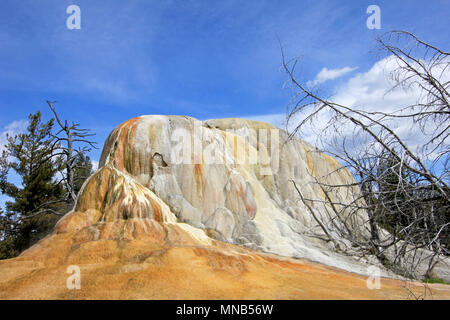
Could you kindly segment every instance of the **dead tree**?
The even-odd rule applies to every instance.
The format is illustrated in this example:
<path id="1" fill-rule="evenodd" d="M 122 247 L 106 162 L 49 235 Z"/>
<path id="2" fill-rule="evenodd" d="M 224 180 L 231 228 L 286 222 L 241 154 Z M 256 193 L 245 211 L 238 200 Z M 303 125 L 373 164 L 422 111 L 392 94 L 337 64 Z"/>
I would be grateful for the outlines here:
<path id="1" fill-rule="evenodd" d="M 55 102 L 46 101 L 55 116 L 56 122 L 59 126 L 59 130 L 56 134 L 52 134 L 55 151 L 52 156 L 55 157 L 59 157 L 60 163 L 61 181 L 63 182 L 66 191 L 65 200 L 67 204 L 68 210 L 70 210 L 76 200 L 76 195 L 75 186 L 77 182 L 77 179 L 84 179 L 87 177 L 75 177 L 75 172 L 77 164 L 77 159 L 84 158 L 85 154 L 89 152 L 94 148 L 97 149 L 96 143 L 88 139 L 95 135 L 88 129 L 82 129 L 78 123 L 69 124 L 68 120 L 61 121 L 54 106 Z"/>
<path id="2" fill-rule="evenodd" d="M 312 88 L 298 79 L 295 69 L 300 59 L 286 60 L 282 48 L 283 67 L 288 76 L 288 82 L 294 91 L 293 97 L 287 107 L 287 123 L 292 122 L 298 115 L 302 118 L 290 135 L 301 134 L 304 127 L 321 117 L 327 121 L 317 140 L 321 148 L 339 160 L 353 175 L 359 188 L 355 189 L 354 184 L 342 185 L 331 185 L 326 183 L 326 177 L 315 177 L 315 183 L 319 185 L 325 196 L 321 210 L 329 213 L 327 221 L 321 221 L 320 228 L 327 228 L 325 234 L 337 234 L 366 251 L 374 254 L 385 264 L 394 269 L 400 265 L 407 266 L 408 272 L 413 273 L 418 264 L 428 261 L 427 277 L 440 257 L 450 255 L 450 226 L 449 147 L 448 140 L 450 133 L 450 82 L 448 76 L 450 72 L 450 54 L 423 41 L 407 31 L 393 31 L 377 39 L 381 51 L 387 54 L 398 65 L 389 76 L 394 83 L 392 89 L 418 90 L 421 96 L 415 104 L 403 106 L 391 112 L 374 111 L 368 106 L 356 108 L 340 104 L 317 93 L 317 88 Z M 419 148 L 414 148 L 397 133 L 391 122 L 401 119 L 409 121 L 419 129 L 425 142 Z M 348 218 L 354 216 L 366 217 L 366 232 L 358 233 L 348 225 Z M 352 203 L 340 203 L 337 195 L 345 189 L 354 194 Z M 305 199 L 299 194 L 302 201 L 313 211 L 311 204 L 318 200 Z"/>

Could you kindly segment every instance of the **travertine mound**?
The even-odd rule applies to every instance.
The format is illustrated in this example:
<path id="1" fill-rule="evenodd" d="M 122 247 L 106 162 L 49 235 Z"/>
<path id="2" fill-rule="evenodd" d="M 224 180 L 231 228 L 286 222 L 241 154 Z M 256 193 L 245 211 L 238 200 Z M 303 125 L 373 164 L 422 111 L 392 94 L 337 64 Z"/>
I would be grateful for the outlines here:
<path id="1" fill-rule="evenodd" d="M 15 259 L 0 261 L 0 298 L 89 298 L 106 299 L 163 298 L 206 299 L 394 298 L 406 298 L 409 291 L 403 288 L 403 282 L 383 279 L 381 290 L 369 290 L 366 285 L 367 264 L 338 253 L 332 243 L 320 239 L 319 220 L 327 221 L 331 217 L 313 217 L 299 198 L 294 182 L 304 198 L 322 201 L 326 205 L 325 196 L 313 180 L 317 178 L 329 184 L 345 184 L 353 181 L 351 175 L 335 160 L 318 152 L 310 145 L 295 138 L 290 140 L 285 132 L 265 123 L 236 119 L 223 119 L 204 121 L 182 116 L 142 116 L 123 123 L 112 132 L 105 143 L 98 171 L 87 180 L 79 194 L 75 208 L 58 222 L 53 233 Z M 80 290 L 68 290 L 66 285 L 68 265 L 80 266 L 82 278 Z M 362 214 L 348 220 L 348 225 L 362 234 L 367 218 Z M 435 297 L 449 298 L 449 291 L 446 286 L 434 285 Z M 354 202 L 351 191 L 333 195 L 342 203 Z M 324 266 L 291 257 L 312 260 L 331 267 Z M 421 285 L 414 284 L 412 290 L 424 291 Z"/>
<path id="2" fill-rule="evenodd" d="M 313 180 L 318 176 L 325 182 L 336 185 L 354 182 L 353 178 L 336 160 L 318 152 L 310 145 L 296 138 L 288 139 L 286 132 L 266 123 L 239 119 L 219 119 L 202 122 L 191 117 L 179 116 L 142 116 L 123 123 L 112 132 L 106 141 L 100 161 L 100 169 L 89 180 L 80 194 L 74 213 L 59 224 L 56 232 L 67 231 L 68 225 L 73 225 L 77 228 L 85 227 L 82 232 L 88 233 L 92 240 L 115 237 L 128 239 L 144 236 L 155 223 L 182 225 L 198 235 L 207 233 L 208 237 L 241 245 L 258 250 L 296 258 L 303 258 L 365 274 L 365 267 L 335 253 L 333 245 L 310 235 L 322 233 L 316 219 L 326 221 L 333 217 L 313 217 L 300 199 L 293 180 L 305 198 L 325 202 L 326 198 L 319 186 Z M 362 233 L 368 218 L 361 216 L 348 221 L 352 228 L 360 228 Z M 343 188 L 342 193 L 337 195 L 341 203 L 350 203 L 354 200 L 348 190 Z M 85 224 L 80 224 L 77 218 L 70 218 L 81 214 Z"/>

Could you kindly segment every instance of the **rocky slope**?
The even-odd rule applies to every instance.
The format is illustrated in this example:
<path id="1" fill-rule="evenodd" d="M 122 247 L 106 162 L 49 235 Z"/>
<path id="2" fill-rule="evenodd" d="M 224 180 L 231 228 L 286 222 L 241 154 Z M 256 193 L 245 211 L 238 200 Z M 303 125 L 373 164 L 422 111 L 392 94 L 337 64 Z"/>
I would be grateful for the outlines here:
<path id="1" fill-rule="evenodd" d="M 328 184 L 345 184 L 353 181 L 351 175 L 335 160 L 318 152 L 310 145 L 297 139 L 288 139 L 285 132 L 265 123 L 236 119 L 221 119 L 204 121 L 182 116 L 142 116 L 123 123 L 112 132 L 105 143 L 98 171 L 87 180 L 79 194 L 75 208 L 58 222 L 53 233 L 15 259 L 0 261 L 0 298 L 98 298 L 131 299 L 136 298 L 235 299 L 356 298 L 407 298 L 408 292 L 400 281 L 383 279 L 381 290 L 369 290 L 366 285 L 367 263 L 339 253 L 331 242 L 321 240 L 320 221 L 334 217 L 313 217 L 299 198 L 299 190 L 304 198 L 323 201 L 325 196 L 313 179 L 318 177 Z M 69 265 L 79 265 L 82 277 L 80 290 L 66 289 L 67 269 Z M 363 213 L 349 218 L 349 225 L 363 235 L 367 218 Z M 434 297 L 450 298 L 450 291 L 446 285 L 433 285 Z M 356 201 L 347 189 L 332 196 L 343 203 Z M 412 290 L 424 291 L 421 284 L 411 284 Z"/>

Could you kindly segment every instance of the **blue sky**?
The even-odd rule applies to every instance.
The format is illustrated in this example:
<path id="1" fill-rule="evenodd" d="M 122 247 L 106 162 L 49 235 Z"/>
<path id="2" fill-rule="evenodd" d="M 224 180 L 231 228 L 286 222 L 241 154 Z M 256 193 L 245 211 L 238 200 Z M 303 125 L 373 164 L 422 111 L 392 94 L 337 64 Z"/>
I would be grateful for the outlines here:
<path id="1" fill-rule="evenodd" d="M 374 39 L 380 34 L 393 29 L 405 29 L 439 47 L 448 48 L 450 24 L 450 0 L 418 1 L 269 1 L 185 0 L 181 1 L 95 0 L 1 0 L 0 6 L 0 134 L 36 110 L 41 109 L 45 117 L 51 117 L 45 100 L 56 100 L 61 117 L 75 121 L 97 133 L 96 139 L 101 147 L 106 137 L 115 126 L 132 117 L 144 114 L 181 114 L 203 119 L 225 117 L 259 117 L 270 120 L 274 114 L 283 115 L 290 93 L 282 87 L 287 75 L 280 71 L 281 59 L 278 38 L 285 48 L 288 57 L 302 56 L 301 75 L 303 81 L 313 81 L 322 69 L 352 70 L 322 84 L 325 90 L 330 90 L 350 77 L 356 72 L 366 72 L 381 58 L 375 51 Z M 376 3 L 381 9 L 381 30 L 370 30 L 366 27 L 367 7 Z M 66 28 L 67 8 L 72 3 L 81 8 L 81 30 L 70 30 Z M 97 160 L 100 151 L 91 154 Z"/>

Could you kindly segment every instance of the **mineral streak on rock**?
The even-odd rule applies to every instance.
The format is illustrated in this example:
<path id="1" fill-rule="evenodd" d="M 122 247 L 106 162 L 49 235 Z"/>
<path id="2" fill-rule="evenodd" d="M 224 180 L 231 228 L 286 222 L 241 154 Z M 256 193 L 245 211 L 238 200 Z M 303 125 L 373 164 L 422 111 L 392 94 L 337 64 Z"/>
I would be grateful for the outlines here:
<path id="1" fill-rule="evenodd" d="M 125 122 L 112 131 L 105 143 L 98 171 L 86 181 L 79 194 L 74 209 L 60 220 L 51 234 L 16 258 L 0 262 L 0 298 L 111 298 L 116 299 L 151 298 L 215 299 L 376 298 L 404 298 L 407 294 L 399 281 L 382 279 L 383 290 L 367 290 L 365 277 L 347 272 L 367 273 L 367 266 L 351 258 L 338 254 L 330 243 L 311 236 L 311 230 L 320 235 L 322 230 L 302 202 L 291 180 L 295 182 L 305 198 L 319 201 L 323 207 L 319 212 L 324 220 L 333 219 L 332 210 L 328 210 L 324 194 L 314 179 L 334 185 L 354 182 L 350 173 L 332 158 L 316 151 L 314 147 L 296 138 L 288 139 L 287 133 L 267 123 L 238 119 L 221 119 L 202 121 L 183 116 L 141 116 Z M 66 267 L 74 264 L 80 266 L 83 275 L 81 290 L 74 292 L 66 288 Z M 366 230 L 367 216 L 362 212 L 348 220 L 348 226 L 363 234 Z M 353 193 L 344 188 L 330 195 L 343 204 L 355 201 Z M 449 290 L 435 285 L 438 296 L 449 297 Z M 321 265 L 291 258 L 305 258 L 328 266 Z M 413 290 L 422 290 L 421 286 L 411 285 Z"/>

